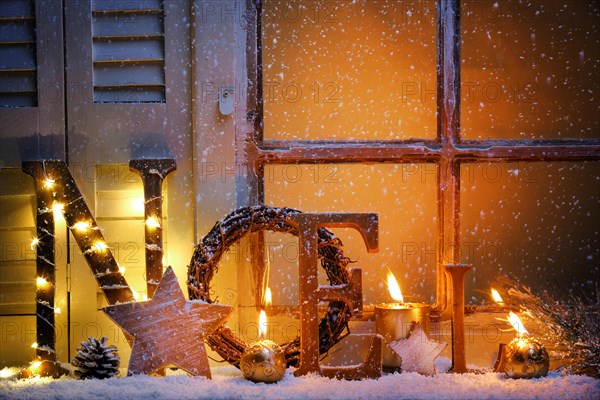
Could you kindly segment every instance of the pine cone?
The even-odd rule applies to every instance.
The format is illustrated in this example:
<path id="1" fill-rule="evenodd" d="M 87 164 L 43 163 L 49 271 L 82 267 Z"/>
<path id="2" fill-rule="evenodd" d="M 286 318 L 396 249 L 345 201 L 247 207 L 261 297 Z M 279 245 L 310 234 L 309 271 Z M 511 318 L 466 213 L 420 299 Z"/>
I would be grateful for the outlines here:
<path id="1" fill-rule="evenodd" d="M 81 342 L 81 347 L 77 348 L 78 354 L 72 359 L 72 365 L 76 367 L 74 373 L 80 379 L 104 379 L 119 375 L 120 357 L 117 355 L 117 346 L 106 346 L 107 338 L 103 337 L 99 340 L 95 338 L 89 337 L 87 342 Z"/>

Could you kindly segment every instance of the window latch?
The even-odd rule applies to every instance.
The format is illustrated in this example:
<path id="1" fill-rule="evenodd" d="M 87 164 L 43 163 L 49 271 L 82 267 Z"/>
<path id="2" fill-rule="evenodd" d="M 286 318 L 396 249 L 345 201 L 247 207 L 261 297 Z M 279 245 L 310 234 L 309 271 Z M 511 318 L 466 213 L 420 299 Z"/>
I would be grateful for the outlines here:
<path id="1" fill-rule="evenodd" d="M 220 91 L 219 96 L 219 112 L 224 116 L 232 114 L 234 109 L 234 86 L 223 86 Z"/>

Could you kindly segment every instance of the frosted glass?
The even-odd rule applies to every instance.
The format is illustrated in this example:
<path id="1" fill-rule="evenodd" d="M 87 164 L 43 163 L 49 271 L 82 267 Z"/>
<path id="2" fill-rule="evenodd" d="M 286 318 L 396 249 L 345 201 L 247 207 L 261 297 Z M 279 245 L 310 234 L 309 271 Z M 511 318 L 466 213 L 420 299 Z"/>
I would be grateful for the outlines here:
<path id="1" fill-rule="evenodd" d="M 374 212 L 379 214 L 380 244 L 378 254 L 368 254 L 359 232 L 352 229 L 332 229 L 344 243 L 343 253 L 355 261 L 362 270 L 364 304 L 372 304 L 391 301 L 385 283 L 388 267 L 396 276 L 406 298 L 428 302 L 435 302 L 437 226 L 436 197 L 436 185 L 437 167 L 432 164 L 403 164 L 397 165 L 383 164 L 379 165 L 267 165 L 265 171 L 266 205 L 291 207 L 306 212 Z M 296 238 L 290 235 L 266 235 L 266 243 L 270 251 L 271 266 L 270 282 L 273 292 L 274 304 L 298 305 L 298 269 L 297 264 L 298 246 Z M 320 267 L 320 283 L 326 283 L 324 273 Z"/>
<path id="2" fill-rule="evenodd" d="M 292 140 L 343 139 L 371 139 L 388 140 L 414 138 L 434 138 L 436 134 L 436 45 L 435 2 L 345 1 L 318 1 L 312 0 L 294 1 L 268 0 L 263 3 L 263 59 L 264 139 Z"/>
<path id="3" fill-rule="evenodd" d="M 467 2 L 463 4 L 461 21 L 462 31 L 462 123 L 462 136 L 467 139 L 600 138 L 600 9 L 596 2 L 578 1 L 552 1 L 538 0 L 528 1 L 504 0 L 495 2 Z"/>
<path id="4" fill-rule="evenodd" d="M 561 294 L 570 293 L 583 294 L 595 298 L 600 276 L 600 185 L 600 163 L 579 163 L 556 162 L 544 163 L 472 164 L 461 166 L 461 221 L 462 261 L 472 263 L 475 269 L 467 275 L 466 299 L 474 304 L 488 299 L 489 285 L 499 274 L 517 279 L 537 292 L 557 290 Z"/>

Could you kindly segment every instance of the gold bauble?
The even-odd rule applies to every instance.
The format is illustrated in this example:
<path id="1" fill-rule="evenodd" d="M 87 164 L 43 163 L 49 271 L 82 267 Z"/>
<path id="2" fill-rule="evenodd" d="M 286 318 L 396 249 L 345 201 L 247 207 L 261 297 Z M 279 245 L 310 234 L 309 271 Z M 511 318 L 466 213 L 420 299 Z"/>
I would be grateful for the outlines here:
<path id="1" fill-rule="evenodd" d="M 240 368 L 245 378 L 253 382 L 276 383 L 284 376 L 286 367 L 286 362 L 283 349 L 278 345 L 272 341 L 268 340 L 261 340 L 248 345 L 240 358 Z"/>
<path id="2" fill-rule="evenodd" d="M 505 355 L 502 366 L 507 376 L 511 378 L 537 378 L 545 376 L 548 372 L 549 368 L 549 356 L 544 346 L 537 339 L 526 337 L 513 339 L 505 348 Z"/>

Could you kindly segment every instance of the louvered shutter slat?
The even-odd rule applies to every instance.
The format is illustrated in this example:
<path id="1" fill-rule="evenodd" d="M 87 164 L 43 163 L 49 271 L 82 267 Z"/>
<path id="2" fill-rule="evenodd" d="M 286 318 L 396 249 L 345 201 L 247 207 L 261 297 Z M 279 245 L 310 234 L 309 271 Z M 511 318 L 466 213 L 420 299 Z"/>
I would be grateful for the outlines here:
<path id="1" fill-rule="evenodd" d="M 35 24 L 35 4 L 33 0 L 11 0 L 0 3 L 0 107 L 37 107 L 37 68 Z"/>
<path id="2" fill-rule="evenodd" d="M 93 67 L 94 95 L 94 103 L 136 103 L 161 103 L 165 101 L 164 52 L 164 14 L 162 2 L 153 0 L 134 2 L 120 2 L 96 0 L 92 2 Z"/>

